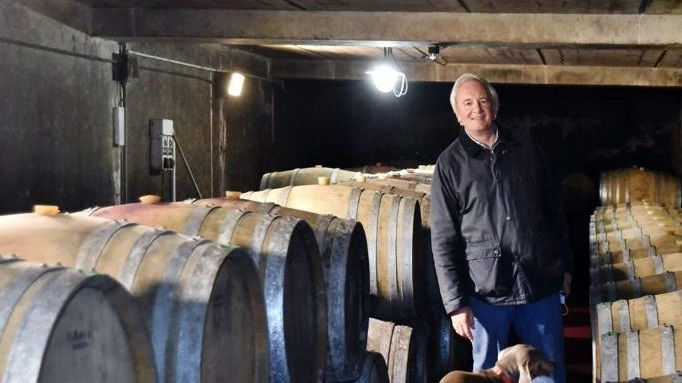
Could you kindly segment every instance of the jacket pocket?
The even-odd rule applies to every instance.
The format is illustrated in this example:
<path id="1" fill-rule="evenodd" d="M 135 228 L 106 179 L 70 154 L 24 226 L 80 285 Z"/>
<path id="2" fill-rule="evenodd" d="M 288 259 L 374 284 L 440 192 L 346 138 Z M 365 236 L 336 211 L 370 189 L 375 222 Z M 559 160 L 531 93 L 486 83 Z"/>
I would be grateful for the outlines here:
<path id="1" fill-rule="evenodd" d="M 512 288 L 511 265 L 505 265 L 505 260 L 502 256 L 502 251 L 499 245 L 496 241 L 486 241 L 466 245 L 466 256 L 470 277 L 474 285 L 474 292 L 479 295 L 486 297 L 502 297 L 510 294 Z"/>

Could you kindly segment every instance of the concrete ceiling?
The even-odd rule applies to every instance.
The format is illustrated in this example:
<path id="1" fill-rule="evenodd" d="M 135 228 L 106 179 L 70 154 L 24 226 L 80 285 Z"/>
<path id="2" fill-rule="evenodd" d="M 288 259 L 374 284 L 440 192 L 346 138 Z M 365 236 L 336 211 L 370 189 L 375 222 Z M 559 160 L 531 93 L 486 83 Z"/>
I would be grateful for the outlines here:
<path id="1" fill-rule="evenodd" d="M 274 78 L 361 79 L 374 62 L 381 61 L 390 47 L 393 58 L 411 81 L 452 81 L 464 71 L 476 72 L 500 83 L 594 85 L 620 85 L 682 87 L 682 0 L 336 0 L 28 0 L 34 2 L 47 3 L 87 15 L 83 27 L 90 35 L 125 42 L 162 42 L 219 43 L 268 59 L 269 76 Z M 429 47 L 438 47 L 439 55 L 428 56 Z"/>

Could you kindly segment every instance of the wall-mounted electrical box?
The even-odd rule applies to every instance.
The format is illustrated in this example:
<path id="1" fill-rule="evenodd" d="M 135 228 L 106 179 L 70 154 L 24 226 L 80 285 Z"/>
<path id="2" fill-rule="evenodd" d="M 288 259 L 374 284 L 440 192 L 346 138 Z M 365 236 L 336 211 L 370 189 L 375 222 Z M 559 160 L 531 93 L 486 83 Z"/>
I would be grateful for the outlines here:
<path id="1" fill-rule="evenodd" d="M 156 175 L 160 174 L 162 170 L 167 171 L 173 170 L 175 166 L 175 148 L 173 124 L 173 120 L 163 119 L 152 119 L 149 121 L 150 143 L 150 174 Z"/>
<path id="2" fill-rule="evenodd" d="M 151 119 L 149 122 L 150 146 L 150 173 L 153 175 L 161 175 L 161 196 L 164 201 L 176 201 L 176 174 L 175 169 L 176 157 L 176 153 L 173 124 L 173 120 L 163 119 Z"/>

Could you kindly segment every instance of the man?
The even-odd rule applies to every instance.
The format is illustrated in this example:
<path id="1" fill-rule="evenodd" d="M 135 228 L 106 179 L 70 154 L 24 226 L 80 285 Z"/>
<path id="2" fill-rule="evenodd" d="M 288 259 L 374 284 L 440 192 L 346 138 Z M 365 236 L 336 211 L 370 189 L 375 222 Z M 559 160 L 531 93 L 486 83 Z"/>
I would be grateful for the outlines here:
<path id="1" fill-rule="evenodd" d="M 495 121 L 499 105 L 498 94 L 487 81 L 473 74 L 464 74 L 455 81 L 450 100 L 458 122 L 463 128 L 458 137 L 441 154 L 436 163 L 431 189 L 431 228 L 433 257 L 444 307 L 457 334 L 472 341 L 474 372 L 493 367 L 499 351 L 506 348 L 511 327 L 521 342 L 534 346 L 555 362 L 554 378 L 545 381 L 565 383 L 565 368 L 562 318 L 560 311 L 560 289 L 569 294 L 572 259 L 559 194 L 543 154 L 527 135 L 501 127 Z"/>

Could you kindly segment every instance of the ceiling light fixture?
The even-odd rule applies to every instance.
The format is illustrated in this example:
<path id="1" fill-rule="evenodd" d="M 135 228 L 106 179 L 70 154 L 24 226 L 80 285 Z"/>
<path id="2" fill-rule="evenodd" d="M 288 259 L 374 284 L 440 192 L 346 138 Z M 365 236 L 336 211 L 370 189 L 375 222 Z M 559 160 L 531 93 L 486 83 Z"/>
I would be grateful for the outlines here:
<path id="1" fill-rule="evenodd" d="M 372 71 L 367 71 L 371 76 L 375 86 L 381 92 L 386 93 L 393 90 L 395 84 L 399 77 L 400 73 L 395 70 L 394 68 L 389 65 L 385 64 L 381 64 Z"/>
<path id="2" fill-rule="evenodd" d="M 230 96 L 239 97 L 242 91 L 245 79 L 244 75 L 238 72 L 233 72 L 230 78 L 228 89 L 228 93 Z"/>
<path id="3" fill-rule="evenodd" d="M 399 97 L 407 93 L 408 84 L 405 74 L 397 70 L 397 64 L 392 53 L 392 48 L 384 48 L 384 61 L 371 71 L 366 71 L 366 74 L 369 74 L 374 83 L 375 87 L 381 92 L 386 93 L 392 91 L 395 97 Z"/>
<path id="4" fill-rule="evenodd" d="M 437 63 L 441 65 L 447 65 L 447 60 L 440 52 L 442 47 L 438 44 L 433 44 L 428 46 L 428 51 L 426 52 L 416 47 L 414 48 L 422 54 L 422 60 L 428 59 L 429 60 Z"/>

